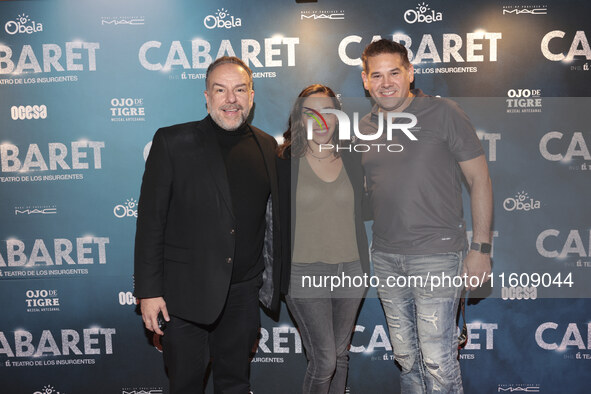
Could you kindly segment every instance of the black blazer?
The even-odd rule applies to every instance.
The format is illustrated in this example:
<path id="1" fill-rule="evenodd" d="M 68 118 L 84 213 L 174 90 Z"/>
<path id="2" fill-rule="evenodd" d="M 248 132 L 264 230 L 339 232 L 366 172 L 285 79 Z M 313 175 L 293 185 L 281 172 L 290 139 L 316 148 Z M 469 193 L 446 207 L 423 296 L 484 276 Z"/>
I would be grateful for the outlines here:
<path id="1" fill-rule="evenodd" d="M 280 158 L 277 162 L 277 168 L 279 176 L 280 210 L 280 218 L 282 225 L 281 241 L 282 249 L 281 294 L 288 294 L 290 280 L 292 251 L 291 247 L 293 243 L 295 231 L 295 218 L 297 218 L 295 200 L 291 198 L 297 187 L 299 168 L 299 160 L 294 158 L 293 160 Z M 369 275 L 370 271 L 369 250 L 364 221 L 364 213 L 366 209 L 366 200 L 364 186 L 364 174 L 361 162 L 361 155 L 345 151 L 340 152 L 344 167 L 352 185 L 354 194 L 354 212 L 356 237 L 362 270 Z M 288 157 L 291 153 L 288 149 L 285 153 Z"/>
<path id="2" fill-rule="evenodd" d="M 222 311 L 228 293 L 234 257 L 235 241 L 234 233 L 235 223 L 225 165 L 213 130 L 207 129 L 207 119 L 176 125 L 160 129 L 156 132 L 146 165 L 139 199 L 134 264 L 134 293 L 137 298 L 164 297 L 169 313 L 183 319 L 203 324 L 213 323 Z M 264 281 L 259 296 L 264 306 L 276 313 L 279 306 L 280 270 L 280 256 L 279 217 L 272 207 L 279 207 L 276 165 L 276 140 L 255 127 L 250 126 L 263 155 L 270 183 L 271 196 L 267 205 L 267 226 L 263 251 L 265 264 Z"/>

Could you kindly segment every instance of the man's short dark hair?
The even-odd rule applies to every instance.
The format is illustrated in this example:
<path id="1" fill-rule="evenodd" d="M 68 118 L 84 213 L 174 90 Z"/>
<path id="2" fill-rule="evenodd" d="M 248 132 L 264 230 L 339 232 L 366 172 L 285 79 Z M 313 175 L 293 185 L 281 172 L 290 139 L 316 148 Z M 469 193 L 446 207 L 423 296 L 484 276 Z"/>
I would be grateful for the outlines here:
<path id="1" fill-rule="evenodd" d="M 217 59 L 212 63 L 208 67 L 206 73 L 206 90 L 209 84 L 209 78 L 210 74 L 214 69 L 223 64 L 234 64 L 238 65 L 246 71 L 248 75 L 249 79 L 249 88 L 252 89 L 253 87 L 253 77 L 252 70 L 240 59 L 234 56 L 224 56 Z"/>
<path id="2" fill-rule="evenodd" d="M 397 42 L 387 39 L 380 39 L 380 40 L 370 43 L 364 50 L 362 55 L 363 69 L 367 74 L 368 70 L 368 58 L 379 55 L 385 53 L 389 53 L 393 54 L 397 53 L 401 56 L 403 64 L 407 69 L 411 64 L 408 57 L 408 52 L 406 48 L 401 44 Z"/>

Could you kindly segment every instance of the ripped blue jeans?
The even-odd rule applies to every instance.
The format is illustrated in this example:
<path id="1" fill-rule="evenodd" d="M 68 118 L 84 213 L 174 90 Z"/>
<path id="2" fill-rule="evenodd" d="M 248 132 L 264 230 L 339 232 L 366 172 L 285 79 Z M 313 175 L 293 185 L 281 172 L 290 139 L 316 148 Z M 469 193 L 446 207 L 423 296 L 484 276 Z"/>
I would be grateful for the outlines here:
<path id="1" fill-rule="evenodd" d="M 395 359 L 402 368 L 401 379 L 401 393 L 463 393 L 461 374 L 457 353 L 458 340 L 456 324 L 456 315 L 459 298 L 463 286 L 440 282 L 433 276 L 452 278 L 461 274 L 464 252 L 456 252 L 426 255 L 404 255 L 372 250 L 372 258 L 375 275 L 381 279 L 378 292 L 386 317 Z"/>

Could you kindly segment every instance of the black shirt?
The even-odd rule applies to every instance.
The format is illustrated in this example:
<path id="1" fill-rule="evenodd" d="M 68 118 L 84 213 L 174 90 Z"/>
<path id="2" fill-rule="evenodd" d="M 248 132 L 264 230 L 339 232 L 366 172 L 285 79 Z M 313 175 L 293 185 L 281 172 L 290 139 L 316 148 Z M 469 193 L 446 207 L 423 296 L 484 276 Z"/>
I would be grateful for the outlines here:
<path id="1" fill-rule="evenodd" d="M 214 130 L 226 168 L 236 226 L 235 231 L 236 242 L 231 283 L 235 283 L 251 279 L 263 271 L 264 267 L 262 253 L 266 221 L 265 220 L 266 205 L 270 194 L 270 184 L 263 156 L 253 133 L 246 123 L 233 131 L 228 131 L 221 128 L 208 116 L 211 125 Z"/>

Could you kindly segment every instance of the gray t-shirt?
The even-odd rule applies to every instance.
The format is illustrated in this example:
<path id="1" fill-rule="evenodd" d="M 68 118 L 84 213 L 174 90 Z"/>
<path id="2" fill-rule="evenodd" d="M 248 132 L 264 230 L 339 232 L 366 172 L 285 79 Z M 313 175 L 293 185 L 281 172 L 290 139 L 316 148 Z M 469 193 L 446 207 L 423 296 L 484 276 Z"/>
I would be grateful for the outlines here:
<path id="1" fill-rule="evenodd" d="M 319 262 L 331 264 L 356 261 L 360 259 L 357 245 L 355 223 L 353 189 L 344 165 L 335 181 L 329 182 L 324 181 L 317 176 L 305 157 L 300 159 L 297 189 L 295 193 L 296 208 L 295 219 L 295 229 L 292 262 L 297 263 L 314 263 Z"/>
<path id="2" fill-rule="evenodd" d="M 384 149 L 373 149 L 363 154 L 362 161 L 365 171 L 374 221 L 373 228 L 373 244 L 376 249 L 392 253 L 416 255 L 451 252 L 465 249 L 467 245 L 462 201 L 461 172 L 458 162 L 466 161 L 484 154 L 481 144 L 469 119 L 456 103 L 448 99 L 426 96 L 418 89 L 412 92 L 417 96 L 403 112 L 415 114 L 418 124 L 410 131 L 419 139 L 413 142 L 399 130 L 393 131 L 393 141 L 386 141 L 385 120 L 383 138 L 370 143 L 401 144 L 404 148 L 402 152 L 392 153 Z M 378 109 L 376 105 L 360 122 L 360 131 L 372 134 L 377 130 Z M 399 123 L 408 123 L 408 119 L 401 119 Z"/>

